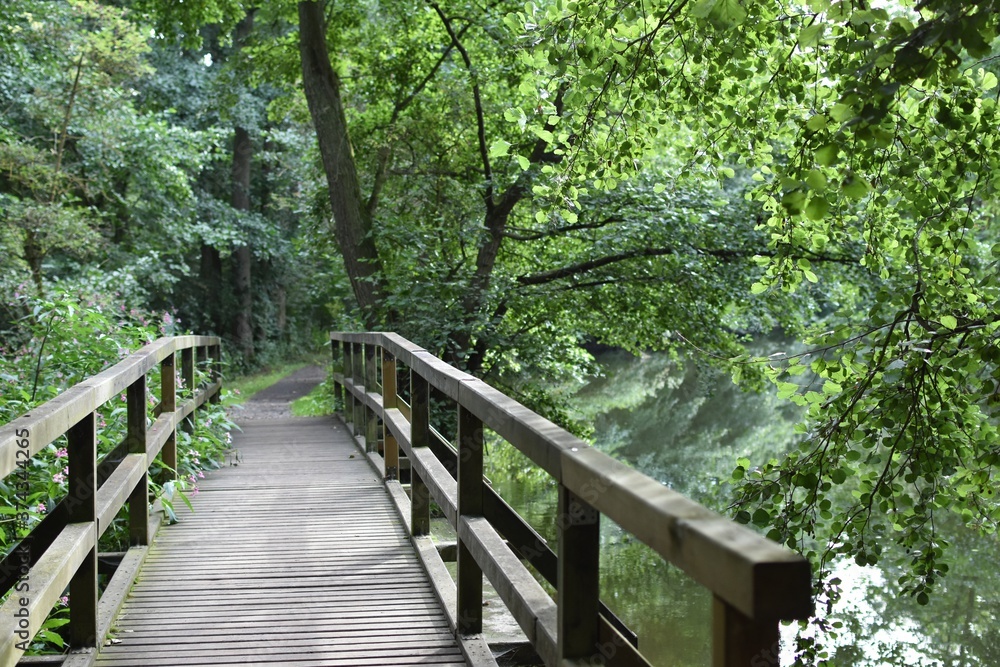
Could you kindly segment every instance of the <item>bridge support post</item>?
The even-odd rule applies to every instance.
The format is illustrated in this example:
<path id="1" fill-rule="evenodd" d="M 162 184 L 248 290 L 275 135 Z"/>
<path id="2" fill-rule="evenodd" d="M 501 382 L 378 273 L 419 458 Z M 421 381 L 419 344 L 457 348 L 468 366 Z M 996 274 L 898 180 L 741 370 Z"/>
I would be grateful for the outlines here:
<path id="1" fill-rule="evenodd" d="M 195 376 L 194 353 L 193 348 L 186 348 L 181 351 L 181 378 L 185 390 L 184 395 L 189 398 L 193 398 L 195 394 Z M 182 430 L 189 434 L 193 434 L 195 425 L 195 411 L 192 411 L 183 421 L 182 426 Z"/>
<path id="2" fill-rule="evenodd" d="M 560 483 L 558 501 L 559 511 L 557 516 L 558 546 L 557 580 L 558 614 L 557 642 L 559 655 L 562 660 L 589 658 L 596 655 L 600 646 L 599 631 L 599 549 L 600 545 L 599 512 Z"/>
<path id="3" fill-rule="evenodd" d="M 745 667 L 748 665 L 780 665 L 780 628 L 777 620 L 759 621 L 749 618 L 717 596 L 713 596 L 713 667 Z"/>
<path id="4" fill-rule="evenodd" d="M 71 579 L 69 588 L 71 601 L 69 635 L 71 648 L 93 648 L 97 646 L 98 624 L 98 560 L 96 500 L 97 481 L 96 470 L 97 444 L 95 413 L 91 412 L 67 432 L 68 446 L 69 487 L 67 499 L 68 523 L 82 523 L 89 522 L 94 533 L 94 544 Z"/>
<path id="5" fill-rule="evenodd" d="M 428 447 L 430 434 L 429 427 L 429 389 L 427 380 L 411 370 L 410 375 L 411 421 L 411 445 L 414 450 L 421 447 Z M 414 465 L 410 470 L 411 478 L 411 529 L 414 536 L 428 535 L 430 531 L 429 515 L 430 501 L 429 490 Z"/>
<path id="6" fill-rule="evenodd" d="M 161 414 L 174 412 L 176 408 L 176 381 L 175 354 L 171 354 L 164 358 L 160 365 L 161 375 Z M 172 429 L 161 451 L 161 459 L 165 467 L 170 469 L 164 473 L 167 479 L 176 479 L 177 461 L 176 430 Z"/>
<path id="7" fill-rule="evenodd" d="M 458 424 L 458 524 L 466 516 L 483 516 L 483 425 L 479 418 L 463 407 L 459 405 Z M 463 541 L 459 540 L 457 559 L 457 596 L 458 632 L 463 635 L 482 633 L 482 605 L 483 571 Z"/>
<path id="8" fill-rule="evenodd" d="M 207 348 L 210 361 L 210 379 L 213 384 L 217 382 L 221 379 L 221 345 L 214 345 Z M 209 402 L 217 405 L 221 400 L 221 391 L 217 391 L 210 397 Z"/>
<path id="9" fill-rule="evenodd" d="M 383 410 L 397 409 L 396 362 L 394 357 L 383 348 L 382 353 L 382 384 Z M 384 464 L 385 468 L 385 478 L 394 480 L 398 478 L 399 460 L 399 450 L 397 441 L 383 421 Z"/>
<path id="10" fill-rule="evenodd" d="M 128 387 L 126 394 L 127 412 L 127 445 L 129 454 L 146 454 L 147 416 L 147 391 L 146 376 L 142 375 Z M 148 470 L 138 482 L 129 497 L 129 516 L 130 542 L 132 546 L 148 545 L 148 525 L 149 521 L 148 504 Z"/>
<path id="11" fill-rule="evenodd" d="M 376 347 L 372 344 L 364 344 L 364 384 L 366 393 L 374 390 L 377 385 L 376 354 Z M 364 406 L 365 424 L 365 443 L 367 452 L 376 452 L 378 448 L 377 426 L 378 420 L 376 412 L 366 402 Z"/>
<path id="12" fill-rule="evenodd" d="M 363 369 L 363 364 L 362 347 L 360 343 L 351 343 L 352 373 L 352 379 L 356 387 L 362 384 Z M 363 428 L 364 423 L 364 414 L 363 403 L 355 396 L 352 400 L 352 418 L 353 434 L 357 436 L 360 428 Z"/>
<path id="13" fill-rule="evenodd" d="M 346 362 L 342 342 L 331 340 L 332 368 L 334 372 L 340 371 L 341 375 L 345 377 L 347 376 Z M 333 381 L 333 410 L 337 412 L 338 406 L 346 422 L 347 416 L 346 404 L 344 400 L 345 389 L 341 383 Z"/>

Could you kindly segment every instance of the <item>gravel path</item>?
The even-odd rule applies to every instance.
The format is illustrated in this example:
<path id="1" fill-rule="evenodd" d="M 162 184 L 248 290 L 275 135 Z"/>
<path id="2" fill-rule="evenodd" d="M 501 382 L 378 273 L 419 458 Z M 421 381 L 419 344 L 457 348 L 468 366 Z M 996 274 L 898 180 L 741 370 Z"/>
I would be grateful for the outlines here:
<path id="1" fill-rule="evenodd" d="M 307 394 L 326 378 L 326 370 L 318 366 L 307 366 L 282 379 L 273 385 L 256 393 L 241 405 L 230 408 L 230 418 L 237 423 L 256 420 L 277 419 L 292 417 L 290 403 L 296 399 Z"/>

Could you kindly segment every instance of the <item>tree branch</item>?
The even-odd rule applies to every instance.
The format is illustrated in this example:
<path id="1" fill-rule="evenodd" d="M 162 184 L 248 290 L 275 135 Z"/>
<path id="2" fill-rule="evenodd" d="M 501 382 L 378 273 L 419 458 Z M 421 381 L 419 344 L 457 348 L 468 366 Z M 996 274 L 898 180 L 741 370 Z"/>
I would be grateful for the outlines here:
<path id="1" fill-rule="evenodd" d="M 486 186 L 484 197 L 488 211 L 495 207 L 492 171 L 486 139 L 484 115 L 478 79 L 468 52 L 461 43 L 460 38 L 453 28 L 450 21 L 437 3 L 431 0 L 427 2 L 435 11 L 441 20 L 455 47 L 460 53 L 470 75 L 472 86 L 477 123 L 479 150 L 483 164 Z"/>

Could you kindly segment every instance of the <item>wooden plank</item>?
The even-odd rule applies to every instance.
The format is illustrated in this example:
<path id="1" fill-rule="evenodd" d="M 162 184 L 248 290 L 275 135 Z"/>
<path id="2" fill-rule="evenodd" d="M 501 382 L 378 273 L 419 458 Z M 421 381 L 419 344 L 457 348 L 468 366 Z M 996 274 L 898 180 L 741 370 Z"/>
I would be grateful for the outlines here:
<path id="1" fill-rule="evenodd" d="M 341 664 L 354 665 L 464 664 L 460 645 L 397 516 L 394 501 L 342 423 L 325 419 L 250 422 L 234 439 L 244 458 L 238 467 L 223 469 L 199 483 L 201 492 L 192 498 L 194 513 L 174 501 L 181 522 L 161 529 L 115 625 L 121 642 L 103 648 L 96 665 L 134 665 L 243 664 L 248 656 L 263 664 Z M 396 482 L 395 496 L 406 495 Z M 308 511 L 308 530 L 302 527 Z"/>
<path id="2" fill-rule="evenodd" d="M 58 537 L 31 569 L 27 580 L 28 590 L 16 590 L 0 607 L 0 665 L 14 665 L 24 652 L 17 644 L 31 640 L 41 627 L 49 612 L 70 582 L 73 575 L 96 544 L 96 527 L 93 522 L 70 524 L 63 529 Z"/>
<path id="3" fill-rule="evenodd" d="M 540 654 L 553 659 L 557 656 L 556 647 L 557 607 L 555 603 L 513 552 L 507 547 L 504 541 L 486 519 L 479 517 L 462 517 L 458 529 L 459 537 L 471 552 L 528 639 Z"/>

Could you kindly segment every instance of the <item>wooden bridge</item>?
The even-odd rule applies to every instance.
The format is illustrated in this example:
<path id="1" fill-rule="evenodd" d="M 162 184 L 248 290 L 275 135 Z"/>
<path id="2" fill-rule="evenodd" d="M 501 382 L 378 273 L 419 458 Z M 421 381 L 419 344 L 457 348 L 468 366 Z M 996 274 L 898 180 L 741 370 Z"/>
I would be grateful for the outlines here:
<path id="1" fill-rule="evenodd" d="M 161 527 L 161 513 L 149 505 L 149 467 L 157 461 L 176 469 L 177 429 L 190 429 L 200 406 L 220 396 L 219 343 L 216 338 L 191 336 L 162 339 L 0 429 L 0 476 L 11 482 L 22 462 L 65 434 L 69 456 L 69 493 L 0 564 L 6 600 L 0 608 L 0 665 L 219 665 L 242 664 L 321 665 L 498 664 L 483 633 L 483 580 L 487 578 L 522 630 L 535 663 L 549 665 L 646 665 L 640 642 L 598 598 L 599 518 L 603 513 L 713 593 L 713 662 L 716 667 L 778 665 L 779 621 L 811 615 L 810 566 L 802 558 L 691 501 L 600 452 L 501 393 L 392 333 L 332 334 L 338 418 L 266 420 L 248 424 L 236 440 L 240 461 L 213 474 L 175 525 Z M 555 551 L 489 486 L 482 473 L 485 434 L 511 443 L 558 483 L 557 545 Z M 68 589 L 71 598 L 68 654 L 41 658 L 21 657 L 54 605 Z M 125 392 L 128 432 L 117 449 L 97 459 L 97 410 Z M 99 554 L 99 537 L 126 505 L 132 548 L 120 555 Z M 429 536 L 432 499 L 459 536 L 452 548 L 435 545 Z M 147 373 L 159 377 L 159 404 L 147 405 Z M 443 561 L 458 560 L 454 578 Z"/>

